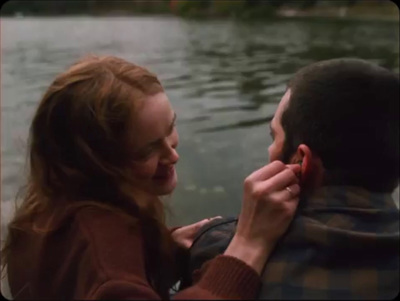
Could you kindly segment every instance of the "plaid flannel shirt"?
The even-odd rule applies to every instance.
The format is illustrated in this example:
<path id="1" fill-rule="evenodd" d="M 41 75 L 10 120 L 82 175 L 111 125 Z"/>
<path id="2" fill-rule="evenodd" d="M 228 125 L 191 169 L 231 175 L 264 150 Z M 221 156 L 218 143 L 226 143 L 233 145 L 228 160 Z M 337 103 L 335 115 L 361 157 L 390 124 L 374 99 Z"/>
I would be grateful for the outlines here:
<path id="1" fill-rule="evenodd" d="M 285 236 L 281 239 L 267 263 L 262 276 L 263 284 L 258 299 L 394 299 L 399 293 L 399 211 L 390 194 L 370 193 L 360 188 L 341 186 L 327 186 L 321 188 L 310 198 L 301 200 L 296 214 Z M 230 218 L 213 221 L 200 230 L 190 250 L 190 261 L 188 275 L 201 273 L 206 267 L 200 268 L 204 262 L 224 252 L 234 234 L 237 219 Z M 185 280 L 182 285 L 189 285 L 192 280 Z"/>

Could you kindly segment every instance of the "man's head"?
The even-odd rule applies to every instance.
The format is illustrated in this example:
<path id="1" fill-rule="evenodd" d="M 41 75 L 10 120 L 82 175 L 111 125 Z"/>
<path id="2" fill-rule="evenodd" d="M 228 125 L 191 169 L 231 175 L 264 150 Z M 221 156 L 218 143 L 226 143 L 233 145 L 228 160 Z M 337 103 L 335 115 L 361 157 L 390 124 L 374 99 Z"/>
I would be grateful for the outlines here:
<path id="1" fill-rule="evenodd" d="M 320 185 L 324 183 L 361 186 L 371 191 L 392 192 L 399 182 L 399 77 L 388 70 L 359 59 L 334 59 L 315 63 L 305 67 L 298 71 L 289 83 L 288 88 L 279 105 L 271 125 L 271 132 L 274 142 L 269 148 L 270 160 L 281 160 L 286 163 L 297 163 L 302 161 L 302 184 Z"/>

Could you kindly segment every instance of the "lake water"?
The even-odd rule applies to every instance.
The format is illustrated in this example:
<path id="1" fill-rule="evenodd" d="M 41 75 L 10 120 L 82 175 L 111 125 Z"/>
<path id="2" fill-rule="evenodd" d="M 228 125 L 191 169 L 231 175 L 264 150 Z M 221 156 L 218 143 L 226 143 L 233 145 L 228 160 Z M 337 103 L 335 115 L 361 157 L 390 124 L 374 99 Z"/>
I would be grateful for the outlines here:
<path id="1" fill-rule="evenodd" d="M 174 194 L 166 201 L 174 214 L 168 218 L 170 224 L 182 224 L 217 215 L 236 215 L 240 208 L 243 179 L 254 170 L 259 168 L 268 162 L 268 146 L 271 142 L 268 132 L 268 117 L 272 116 L 285 89 L 286 82 L 297 69 L 314 61 L 345 56 L 360 57 L 380 64 L 395 71 L 399 72 L 399 28 L 396 22 L 349 21 L 341 20 L 277 20 L 259 23 L 245 23 L 226 20 L 204 21 L 184 20 L 172 17 L 134 17 L 112 18 L 66 17 L 62 18 L 25 18 L 19 19 L 5 18 L 1 20 L 1 128 L 2 224 L 6 223 L 11 211 L 11 201 L 23 179 L 26 139 L 32 115 L 43 93 L 55 76 L 73 62 L 88 53 L 115 55 L 147 67 L 159 76 L 178 115 L 177 125 L 180 136 L 179 151 L 181 158 L 177 166 L 179 184 Z"/>

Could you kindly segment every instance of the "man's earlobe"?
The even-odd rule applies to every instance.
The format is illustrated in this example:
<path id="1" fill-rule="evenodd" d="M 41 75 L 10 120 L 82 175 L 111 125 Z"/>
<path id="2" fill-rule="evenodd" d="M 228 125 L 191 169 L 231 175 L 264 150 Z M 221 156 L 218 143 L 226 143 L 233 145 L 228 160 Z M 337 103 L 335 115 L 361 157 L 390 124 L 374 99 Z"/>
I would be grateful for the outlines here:
<path id="1" fill-rule="evenodd" d="M 297 176 L 299 180 L 301 180 L 302 168 L 302 166 L 303 160 L 300 160 L 296 163 L 300 165 L 300 171 L 295 175 Z"/>

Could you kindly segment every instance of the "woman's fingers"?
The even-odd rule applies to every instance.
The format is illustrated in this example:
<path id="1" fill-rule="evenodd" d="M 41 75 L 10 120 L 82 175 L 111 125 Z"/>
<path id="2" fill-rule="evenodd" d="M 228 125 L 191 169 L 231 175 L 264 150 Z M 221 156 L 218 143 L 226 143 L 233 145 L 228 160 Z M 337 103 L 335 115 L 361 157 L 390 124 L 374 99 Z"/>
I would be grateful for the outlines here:
<path id="1" fill-rule="evenodd" d="M 285 166 L 290 169 L 296 174 L 300 173 L 301 171 L 301 165 L 299 164 L 289 164 Z"/>
<path id="2" fill-rule="evenodd" d="M 261 193 L 267 194 L 268 193 L 272 193 L 276 191 L 279 191 L 290 185 L 298 183 L 298 179 L 294 172 L 289 168 L 286 168 L 286 169 L 274 176 L 265 181 L 262 181 L 255 184 L 255 189 Z"/>
<path id="3" fill-rule="evenodd" d="M 245 182 L 249 182 L 262 181 L 268 179 L 273 176 L 287 168 L 285 164 L 284 164 L 280 161 L 273 161 L 273 162 L 255 171 L 246 178 Z"/>
<path id="4" fill-rule="evenodd" d="M 290 199 L 295 198 L 297 198 L 299 196 L 300 192 L 300 186 L 297 184 L 292 184 L 292 185 L 285 187 L 285 189 L 289 194 L 290 195 Z"/>
<path id="5" fill-rule="evenodd" d="M 208 218 L 204 219 L 194 224 L 190 225 L 191 226 L 195 229 L 195 231 L 199 230 L 201 227 L 215 219 L 222 218 L 222 216 L 214 216 L 216 217 Z"/>
<path id="6" fill-rule="evenodd" d="M 269 198 L 278 202 L 283 202 L 290 201 L 294 199 L 299 198 L 298 197 L 300 193 L 300 186 L 297 184 L 293 184 L 283 188 L 282 190 L 276 191 L 270 194 Z"/>
<path id="7" fill-rule="evenodd" d="M 290 164 L 286 165 L 280 161 L 277 160 L 257 170 L 248 176 L 245 181 L 246 182 L 263 181 L 268 179 L 281 172 L 286 169 L 288 169 L 292 170 L 294 174 L 298 174 L 301 170 L 301 166 L 298 164 Z"/>

